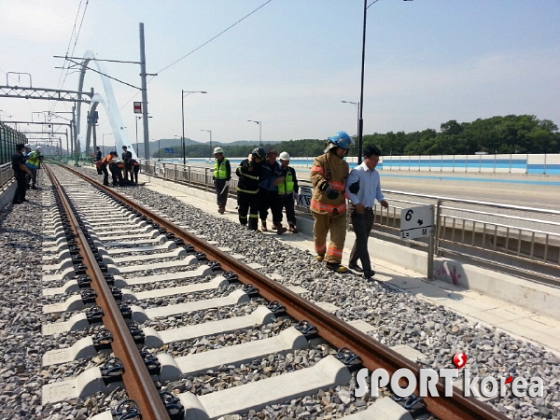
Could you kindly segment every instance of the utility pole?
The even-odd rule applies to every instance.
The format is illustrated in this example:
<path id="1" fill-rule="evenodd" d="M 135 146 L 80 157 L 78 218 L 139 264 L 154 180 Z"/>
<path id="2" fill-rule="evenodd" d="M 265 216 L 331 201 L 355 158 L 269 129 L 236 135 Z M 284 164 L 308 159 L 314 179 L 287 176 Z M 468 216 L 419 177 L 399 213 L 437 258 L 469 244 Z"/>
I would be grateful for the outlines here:
<path id="1" fill-rule="evenodd" d="M 141 76 L 142 98 L 143 124 L 144 146 L 145 156 L 148 161 L 150 157 L 149 150 L 149 139 L 148 116 L 147 84 L 146 61 L 145 51 L 144 28 L 144 24 L 140 22 L 139 26 L 140 34 L 140 54 Z"/>

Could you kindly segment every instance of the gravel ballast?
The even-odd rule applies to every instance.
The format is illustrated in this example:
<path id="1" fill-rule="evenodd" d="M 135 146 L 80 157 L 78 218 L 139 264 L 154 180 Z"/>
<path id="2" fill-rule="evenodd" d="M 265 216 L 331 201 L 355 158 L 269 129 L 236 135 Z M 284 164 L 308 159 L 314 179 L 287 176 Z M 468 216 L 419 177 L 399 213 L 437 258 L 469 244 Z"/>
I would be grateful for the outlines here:
<path id="1" fill-rule="evenodd" d="M 437 306 L 397 289 L 375 282 L 367 282 L 352 274 L 341 275 L 330 272 L 309 253 L 293 248 L 269 235 L 250 232 L 237 224 L 210 214 L 172 198 L 140 187 L 119 189 L 142 204 L 161 211 L 180 224 L 196 226 L 195 233 L 245 256 L 245 261 L 262 264 L 264 274 L 281 276 L 280 284 L 302 286 L 310 292 L 304 296 L 316 302 L 330 302 L 338 307 L 337 316 L 346 321 L 361 319 L 375 327 L 369 335 L 389 346 L 405 344 L 425 354 L 424 365 L 434 368 L 453 368 L 451 357 L 458 351 L 465 351 L 469 357 L 469 367 L 473 375 L 542 377 L 545 385 L 544 398 L 515 398 L 510 394 L 489 404 L 512 419 L 560 418 L 560 359 L 541 348 L 479 323 L 473 323 L 441 306 Z M 0 212 L 0 282 L 3 292 L 0 296 L 1 315 L 0 320 L 0 419 L 86 419 L 126 398 L 125 392 L 120 390 L 109 396 L 98 395 L 85 399 L 41 407 L 41 387 L 50 382 L 74 376 L 77 372 L 102 362 L 105 357 L 46 368 L 41 367 L 41 358 L 45 351 L 68 346 L 99 328 L 48 337 L 41 337 L 41 324 L 53 321 L 53 315 L 42 315 L 42 305 L 62 301 L 71 294 L 45 297 L 41 296 L 42 220 L 43 207 L 54 202 L 49 196 L 50 186 L 42 173 L 42 190 L 31 191 L 25 204 L 7 207 Z M 307 350 L 256 360 L 254 366 L 244 365 L 187 377 L 170 384 L 160 384 L 170 391 L 192 391 L 199 395 L 250 381 L 259 380 L 291 369 L 311 366 L 321 357 L 335 350 L 324 344 Z M 337 418 L 364 408 L 373 402 L 369 396 L 358 399 L 354 397 L 355 382 L 348 386 L 330 390 L 232 418 L 288 419 L 295 418 Z M 251 310 L 251 303 L 218 310 L 204 311 L 166 319 L 149 321 L 149 325 L 162 329 L 214 319 L 213 314 L 217 317 L 240 316 Z M 168 346 L 167 351 L 176 356 L 185 355 L 194 348 L 199 352 L 218 348 L 231 338 L 227 334 Z M 274 335 L 288 326 L 280 322 L 236 334 L 234 342 L 239 343 Z M 227 289 L 187 296 L 186 301 L 208 296 L 223 296 L 231 291 L 231 286 Z M 134 286 L 134 291 L 189 284 L 182 280 L 163 285 Z M 74 177 L 62 169 L 55 169 L 61 181 L 75 181 Z M 156 299 L 143 302 L 144 307 L 158 306 L 164 303 Z M 164 298 L 167 305 L 183 301 Z M 209 281 L 202 276 L 194 282 Z M 243 376 L 242 382 L 230 379 Z M 44 286 L 61 285 L 55 282 Z"/>

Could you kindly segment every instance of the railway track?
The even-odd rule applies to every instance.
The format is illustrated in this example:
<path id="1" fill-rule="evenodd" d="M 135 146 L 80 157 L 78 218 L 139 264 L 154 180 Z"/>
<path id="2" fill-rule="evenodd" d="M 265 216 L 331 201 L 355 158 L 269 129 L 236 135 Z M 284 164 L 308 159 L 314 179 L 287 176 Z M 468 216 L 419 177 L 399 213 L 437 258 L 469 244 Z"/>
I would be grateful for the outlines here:
<path id="1" fill-rule="evenodd" d="M 419 366 L 363 333 L 360 323 L 348 324 L 331 314 L 328 305 L 316 305 L 301 296 L 305 291 L 301 288 L 287 288 L 259 273 L 258 267 L 243 263 L 243 257 L 219 248 L 128 198 L 98 184 L 92 185 L 76 171 L 63 188 L 53 174 L 60 176 L 66 169 L 49 170 L 53 189 L 42 197 L 49 210 L 43 215 L 45 227 L 43 293 L 48 303 L 43 308 L 47 322 L 42 326 L 42 335 L 65 343 L 46 352 L 42 359 L 44 368 L 59 369 L 59 376 L 42 388 L 43 405 L 51 406 L 88 400 L 93 395 L 105 395 L 106 406 L 94 419 L 163 419 L 242 418 L 225 416 L 238 414 L 248 418 L 265 418 L 261 410 L 271 407 L 270 418 L 341 418 L 345 411 L 344 403 L 349 397 L 341 389 L 355 382 L 355 371 L 363 367 L 372 371 L 380 367 L 391 373 L 404 367 L 418 375 Z M 487 404 L 463 397 L 456 388 L 452 398 L 427 398 L 396 404 L 389 390 L 383 390 L 381 399 L 364 398 L 361 411 L 344 417 L 350 419 L 390 418 L 507 419 Z M 298 413 L 282 412 L 282 405 L 289 400 L 306 399 L 320 403 L 303 405 Z M 320 409 L 331 405 L 319 402 L 339 402 L 343 409 L 337 413 Z M 444 385 L 440 380 L 436 389 L 443 395 Z M 388 408 L 394 411 L 391 418 L 383 414 Z M 212 384 L 210 388 L 201 383 L 200 377 Z M 180 381 L 186 378 L 191 384 L 190 388 Z"/>

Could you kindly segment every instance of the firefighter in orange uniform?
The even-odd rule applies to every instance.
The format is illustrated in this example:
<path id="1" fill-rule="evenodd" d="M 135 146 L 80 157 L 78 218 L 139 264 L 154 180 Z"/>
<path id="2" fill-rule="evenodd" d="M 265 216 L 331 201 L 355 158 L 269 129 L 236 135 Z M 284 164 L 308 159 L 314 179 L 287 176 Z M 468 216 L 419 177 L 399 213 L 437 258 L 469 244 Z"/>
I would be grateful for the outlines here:
<path id="1" fill-rule="evenodd" d="M 353 143 L 352 139 L 345 131 L 340 131 L 334 136 L 329 138 L 323 154 L 315 159 L 311 169 L 310 178 L 314 188 L 310 207 L 314 220 L 314 235 L 315 247 L 318 261 L 325 261 L 327 268 L 339 273 L 346 273 L 348 269 L 341 264 L 346 232 L 346 206 L 345 187 L 349 172 L 349 166 L 344 159 Z M 327 247 L 326 240 L 330 230 L 330 241 Z"/>

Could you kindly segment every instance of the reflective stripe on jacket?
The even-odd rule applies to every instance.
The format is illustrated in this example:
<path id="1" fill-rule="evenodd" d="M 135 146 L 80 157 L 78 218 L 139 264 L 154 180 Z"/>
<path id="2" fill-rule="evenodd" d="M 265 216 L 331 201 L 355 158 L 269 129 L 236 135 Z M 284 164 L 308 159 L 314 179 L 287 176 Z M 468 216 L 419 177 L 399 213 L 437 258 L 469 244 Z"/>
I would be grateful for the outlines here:
<path id="1" fill-rule="evenodd" d="M 27 156 L 26 166 L 30 167 L 31 169 L 35 169 L 39 167 L 40 161 L 40 155 L 37 151 L 33 151 Z"/>
<path id="2" fill-rule="evenodd" d="M 349 167 L 346 161 L 338 157 L 332 152 L 328 152 L 316 158 L 311 169 L 310 178 L 314 188 L 310 205 L 310 209 L 314 212 L 322 214 L 337 212 L 340 213 L 346 211 L 345 185 L 349 174 Z M 320 189 L 325 182 L 328 182 L 331 187 L 340 193 L 336 199 L 332 200 Z"/>
<path id="3" fill-rule="evenodd" d="M 261 168 L 260 165 L 245 159 L 240 164 L 235 173 L 239 176 L 237 191 L 240 192 L 250 194 L 254 194 L 258 193 L 259 189 L 258 183 L 259 181 L 259 176 L 261 172 Z M 248 168 L 252 168 L 251 172 Z"/>

